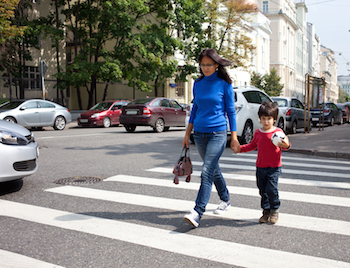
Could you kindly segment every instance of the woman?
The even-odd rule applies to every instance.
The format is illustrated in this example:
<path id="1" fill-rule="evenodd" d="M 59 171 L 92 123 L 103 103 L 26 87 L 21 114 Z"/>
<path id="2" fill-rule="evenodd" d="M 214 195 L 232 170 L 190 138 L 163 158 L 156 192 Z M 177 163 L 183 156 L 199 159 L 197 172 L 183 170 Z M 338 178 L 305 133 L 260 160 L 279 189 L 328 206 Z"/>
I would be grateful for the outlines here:
<path id="1" fill-rule="evenodd" d="M 234 101 L 234 94 L 232 86 L 232 81 L 224 67 L 231 65 L 231 62 L 219 56 L 215 49 L 207 48 L 202 51 L 198 60 L 200 67 L 201 76 L 194 82 L 193 93 L 194 99 L 190 119 L 182 145 L 188 148 L 190 143 L 189 138 L 193 129 L 194 131 L 194 140 L 200 155 L 204 162 L 202 167 L 201 178 L 201 185 L 197 196 L 195 208 L 187 215 L 183 219 L 195 227 L 199 227 L 199 221 L 205 211 L 206 206 L 209 201 L 212 189 L 212 183 L 214 183 L 221 201 L 218 208 L 213 213 L 220 214 L 226 211 L 230 205 L 230 197 L 226 184 L 219 167 L 218 162 L 226 146 L 227 138 L 227 127 L 226 114 L 228 118 L 231 132 L 231 142 L 230 146 L 233 151 L 237 150 L 240 145 L 237 139 L 236 128 L 236 113 Z"/>

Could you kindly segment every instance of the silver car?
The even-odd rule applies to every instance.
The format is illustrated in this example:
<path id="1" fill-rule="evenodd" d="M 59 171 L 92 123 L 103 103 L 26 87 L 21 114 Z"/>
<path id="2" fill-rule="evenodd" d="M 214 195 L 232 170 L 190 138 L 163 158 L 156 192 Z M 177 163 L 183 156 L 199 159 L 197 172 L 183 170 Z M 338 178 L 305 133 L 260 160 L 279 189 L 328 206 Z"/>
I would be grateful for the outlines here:
<path id="1" fill-rule="evenodd" d="M 259 119 L 258 112 L 259 108 L 263 101 L 273 102 L 273 100 L 264 92 L 255 87 L 251 86 L 241 86 L 239 87 L 233 87 L 234 92 L 236 113 L 237 131 L 237 135 L 239 138 L 241 144 L 250 143 L 253 137 L 255 130 L 262 126 Z M 285 119 L 283 113 L 279 110 L 278 118 L 275 124 L 285 132 Z M 187 113 L 186 120 L 186 129 L 189 119 L 190 113 Z M 230 136 L 229 123 L 228 126 L 228 140 L 230 140 Z M 192 134 L 190 138 L 192 142 L 194 142 Z"/>
<path id="2" fill-rule="evenodd" d="M 310 127 L 310 131 L 312 129 L 311 124 L 312 126 L 312 118 L 311 113 L 306 113 L 306 117 L 305 116 L 304 110 L 304 106 L 297 98 L 291 97 L 272 97 L 273 101 L 275 101 L 278 105 L 279 109 L 284 113 L 286 120 L 286 132 L 295 134 L 298 128 L 303 128 L 308 126 L 308 123 Z M 305 123 L 305 118 L 306 118 L 306 122 Z"/>
<path id="3" fill-rule="evenodd" d="M 2 120 L 0 120 L 0 157 L 1 161 L 0 170 L 0 182 L 15 180 L 28 176 L 36 172 L 38 168 L 36 160 L 39 156 L 39 152 L 37 144 L 34 139 L 34 135 L 27 129 L 17 124 L 16 124 Z"/>
<path id="4" fill-rule="evenodd" d="M 36 127 L 41 128 L 47 126 L 52 126 L 56 130 L 62 130 L 65 128 L 66 124 L 72 122 L 72 117 L 70 111 L 66 108 L 58 104 L 49 101 L 37 99 L 31 99 L 29 100 L 15 100 L 6 103 L 0 106 L 0 119 L 8 121 L 19 124 L 25 127 Z"/>

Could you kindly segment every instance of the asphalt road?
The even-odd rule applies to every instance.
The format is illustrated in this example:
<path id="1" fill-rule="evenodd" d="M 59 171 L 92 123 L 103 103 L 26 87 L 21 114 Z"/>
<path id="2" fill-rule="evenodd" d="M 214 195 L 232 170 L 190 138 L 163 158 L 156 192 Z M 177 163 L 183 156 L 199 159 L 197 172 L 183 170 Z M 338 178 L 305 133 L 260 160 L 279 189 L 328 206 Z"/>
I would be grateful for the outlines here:
<path id="1" fill-rule="evenodd" d="M 350 188 L 349 161 L 287 153 L 283 154 L 283 165 L 279 188 L 282 203 L 280 221 L 275 225 L 257 223 L 260 213 L 258 192 L 255 185 L 255 153 L 234 155 L 230 149 L 225 149 L 220 164 L 230 190 L 232 207 L 223 216 L 216 216 L 212 213 L 219 201 L 216 192 L 212 194 L 207 214 L 203 216 L 199 228 L 193 229 L 183 221 L 182 217 L 193 206 L 200 180 L 199 176 L 201 161 L 194 145 L 191 145 L 191 159 L 195 170 L 190 184 L 186 184 L 183 178 L 178 186 L 173 184 L 171 171 L 180 154 L 184 128 L 175 128 L 163 133 L 155 133 L 149 127 L 138 127 L 135 133 L 126 133 L 123 127 L 101 128 L 79 128 L 73 122 L 63 131 L 54 131 L 51 127 L 34 133 L 40 148 L 39 169 L 37 173 L 20 181 L 2 184 L 0 189 L 0 259 L 10 267 L 67 267 L 264 267 L 350 267 Z M 66 182 L 75 181 L 76 185 L 57 184 L 57 180 Z"/>

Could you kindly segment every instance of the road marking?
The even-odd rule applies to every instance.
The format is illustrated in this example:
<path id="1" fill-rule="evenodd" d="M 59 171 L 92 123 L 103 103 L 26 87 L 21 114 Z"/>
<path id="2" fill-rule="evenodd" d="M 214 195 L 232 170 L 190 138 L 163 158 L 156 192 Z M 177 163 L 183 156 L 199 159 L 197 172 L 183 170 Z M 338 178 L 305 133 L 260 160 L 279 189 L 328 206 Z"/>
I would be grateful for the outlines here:
<path id="1" fill-rule="evenodd" d="M 310 166 L 312 164 L 307 163 L 300 163 L 284 161 L 282 162 L 283 166 L 289 166 L 304 167 L 309 168 L 311 167 L 315 169 L 329 169 L 344 170 L 349 171 L 349 166 L 336 166 L 332 165 L 332 166 L 327 163 L 327 165 L 321 165 L 313 164 Z M 250 163 L 256 163 L 256 159 L 251 159 L 235 157 L 221 157 L 220 160 L 243 162 Z"/>
<path id="2" fill-rule="evenodd" d="M 309 194 L 299 193 L 293 192 L 279 191 L 279 195 L 281 200 L 287 200 L 299 202 L 313 203 L 320 204 L 345 207 L 350 207 L 350 198 L 343 197 Z M 198 190 L 201 184 L 192 182 L 188 183 L 184 182 L 177 185 L 173 184 L 172 181 L 168 180 L 155 179 L 151 178 L 134 176 L 126 175 L 117 175 L 106 179 L 103 181 L 113 181 L 129 183 L 142 184 L 158 186 L 174 188 L 178 188 L 190 190 Z M 260 197 L 258 193 L 258 189 L 249 188 L 245 187 L 227 186 L 230 194 L 245 195 L 249 196 Z M 216 191 L 215 187 L 213 187 L 212 191 Z"/>
<path id="3" fill-rule="evenodd" d="M 64 267 L 56 265 L 29 257 L 15 253 L 3 250 L 0 249 L 0 253 L 1 267 L 4 268 L 34 268 L 32 267 L 39 268 L 64 268 Z"/>
<path id="4" fill-rule="evenodd" d="M 350 163 L 349 161 L 339 160 L 331 160 L 327 158 L 328 159 L 319 159 L 307 157 L 307 158 L 296 157 L 292 157 L 284 156 L 282 154 L 282 159 L 285 159 L 298 161 L 307 162 L 305 161 L 314 162 L 319 162 L 323 163 L 327 162 L 327 164 L 329 163 L 340 164 L 349 165 Z M 257 154 L 251 153 L 243 153 L 238 155 L 241 157 L 257 157 Z M 237 155 L 235 154 L 231 154 L 235 157 L 237 157 Z"/>
<path id="5" fill-rule="evenodd" d="M 283 167 L 282 169 L 282 173 L 287 174 L 309 175 L 314 176 L 338 177 L 341 178 L 350 178 L 350 174 L 346 174 L 331 172 L 321 172 L 315 171 L 301 170 L 287 169 Z M 226 168 L 244 170 L 256 170 L 256 166 L 239 165 L 235 165 L 219 163 L 221 169 L 222 168 Z M 192 161 L 192 165 L 202 166 L 203 162 Z"/>
<path id="6" fill-rule="evenodd" d="M 295 179 L 291 179 L 280 177 L 278 181 L 279 184 L 284 184 L 302 186 L 308 186 L 328 188 L 349 189 L 350 191 L 350 183 L 342 182 L 331 182 L 323 181 L 307 180 Z M 222 173 L 223 177 L 226 179 L 238 180 L 251 181 L 256 181 L 256 176 L 250 175 L 235 174 L 227 173 Z M 173 168 L 169 168 L 157 167 L 155 168 L 148 169 L 145 171 L 156 172 L 161 173 L 172 174 L 173 170 Z M 190 176 L 200 176 L 202 172 L 198 171 L 193 171 L 192 175 Z"/>
<path id="7" fill-rule="evenodd" d="M 188 211 L 195 205 L 193 201 L 190 201 L 174 199 L 127 193 L 73 186 L 62 186 L 55 188 L 48 189 L 45 191 L 49 192 L 67 195 L 77 197 L 88 198 L 100 200 L 155 208 L 171 210 L 183 211 L 184 212 Z M 337 234 L 350 236 L 350 222 L 312 217 L 281 213 L 280 218 L 278 222 L 278 226 L 301 229 L 305 230 Z M 217 215 L 212 212 L 217 208 L 216 204 L 207 204 L 205 215 L 214 216 L 222 218 L 258 223 L 258 219 L 261 215 L 261 211 L 251 209 L 232 207 L 222 215 Z"/>
<path id="8" fill-rule="evenodd" d="M 10 201 L 0 200 L 0 211 L 1 215 L 7 216 L 56 227 L 90 234 L 140 245 L 179 254 L 238 266 L 256 268 L 264 267 L 268 263 L 270 267 L 276 267 L 292 268 L 296 267 L 303 268 L 316 267 L 320 268 L 349 267 L 349 263 L 328 259 L 309 256 L 276 250 L 262 248 L 220 240 L 181 233 L 142 225 L 78 214 L 14 202 Z"/>
<path id="9" fill-rule="evenodd" d="M 102 136 L 100 135 L 104 133 L 97 133 L 95 134 L 87 134 L 73 135 L 59 136 L 55 136 L 39 137 L 35 137 L 35 140 L 49 139 L 62 138 L 72 138 L 81 137 L 98 136 Z"/>

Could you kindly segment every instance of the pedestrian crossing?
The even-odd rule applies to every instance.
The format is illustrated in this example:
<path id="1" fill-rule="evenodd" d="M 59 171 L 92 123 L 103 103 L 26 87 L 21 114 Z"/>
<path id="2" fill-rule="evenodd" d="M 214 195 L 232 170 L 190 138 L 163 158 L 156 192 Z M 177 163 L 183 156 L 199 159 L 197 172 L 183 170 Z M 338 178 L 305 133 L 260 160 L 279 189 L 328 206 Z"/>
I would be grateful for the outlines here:
<path id="1" fill-rule="evenodd" d="M 0 200 L 0 215 L 35 223 L 112 239 L 164 251 L 229 265 L 243 267 L 265 267 L 268 262 L 268 267 L 350 267 L 350 256 L 343 256 L 338 259 L 330 258 L 326 255 L 318 256 L 304 254 L 302 249 L 296 252 L 252 245 L 229 240 L 217 239 L 203 235 L 201 231 L 201 226 L 193 232 L 180 232 L 181 228 L 166 229 L 137 223 L 88 215 L 81 211 L 77 213 L 5 200 Z M 108 202 L 112 204 L 131 205 L 141 208 L 151 208 L 155 210 L 164 210 L 177 212 L 182 215 L 194 206 L 194 200 L 186 200 L 177 198 L 136 193 L 119 190 L 110 190 L 109 185 L 127 184 L 137 188 L 152 186 L 172 192 L 192 191 L 196 193 L 199 188 L 201 162 L 193 161 L 194 167 L 193 178 L 190 183 L 181 182 L 177 185 L 173 184 L 172 167 L 163 166 L 147 169 L 142 176 L 134 175 L 118 174 L 107 178 L 101 183 L 104 187 L 100 189 L 93 186 L 61 186 L 45 189 L 44 192 L 52 195 L 78 198 L 82 203 L 86 200 L 93 200 L 97 202 Z M 350 178 L 346 168 L 349 164 L 345 161 L 337 161 L 326 167 L 327 171 L 322 172 L 321 164 L 317 164 L 317 159 L 288 157 L 283 159 L 283 164 L 288 167 L 296 167 L 287 172 L 282 167 L 283 175 L 280 179 L 279 183 L 287 186 L 291 185 L 312 189 L 311 193 L 287 191 L 280 191 L 281 202 L 290 201 L 301 205 L 318 206 L 326 205 L 340 211 L 349 211 L 350 203 L 350 195 L 336 196 L 334 192 L 350 191 L 350 183 L 344 182 L 344 178 Z M 308 216 L 281 212 L 280 219 L 276 225 L 271 225 L 271 231 L 283 228 L 284 232 L 291 232 L 304 233 L 313 232 L 321 237 L 328 236 L 345 238 L 350 242 L 350 220 L 338 220 L 321 216 Z M 236 182 L 255 182 L 254 171 L 248 174 L 240 174 L 241 170 L 249 173 L 254 167 L 256 154 L 247 154 L 243 157 L 221 157 L 220 164 L 232 199 L 238 196 L 259 199 L 257 187 L 235 186 Z M 222 215 L 213 214 L 218 205 L 209 203 L 203 217 L 213 218 L 219 220 L 237 222 L 248 222 L 259 226 L 258 219 L 261 214 L 261 210 L 244 207 L 232 207 Z M 62 267 L 44 262 L 38 262 L 34 267 Z M 332 189 L 332 194 L 317 194 L 313 192 L 318 189 Z M 12 252 L 0 251 L 0 259 L 8 259 Z M 294 174 L 305 175 L 308 179 L 293 178 Z M 309 170 L 301 170 L 296 168 L 307 167 L 308 163 L 315 163 L 309 165 Z M 7 267 L 31 267 L 14 264 Z M 344 248 L 350 248 L 348 243 Z M 26 257 L 22 255 L 23 261 Z"/>

